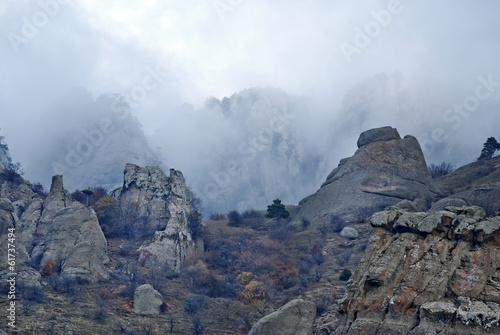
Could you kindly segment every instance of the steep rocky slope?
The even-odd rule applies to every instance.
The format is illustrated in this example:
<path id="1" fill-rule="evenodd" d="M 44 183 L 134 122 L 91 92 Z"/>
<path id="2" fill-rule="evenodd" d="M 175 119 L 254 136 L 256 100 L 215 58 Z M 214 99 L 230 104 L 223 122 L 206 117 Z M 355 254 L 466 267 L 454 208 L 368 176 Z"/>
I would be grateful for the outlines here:
<path id="1" fill-rule="evenodd" d="M 123 187 L 115 192 L 122 210 L 137 208 L 138 215 L 145 217 L 148 231 L 154 231 L 154 242 L 140 249 L 141 260 L 149 265 L 159 267 L 166 266 L 178 272 L 189 253 L 195 249 L 197 236 L 196 231 L 201 223 L 201 212 L 193 207 L 193 201 L 191 193 L 187 187 L 182 172 L 172 169 L 168 178 L 159 167 L 142 167 L 132 164 L 127 164 L 124 173 L 124 180 Z"/>
<path id="2" fill-rule="evenodd" d="M 375 228 L 364 256 L 347 287 L 347 294 L 340 307 L 342 318 L 336 334 L 470 334 L 499 334 L 500 308 L 500 259 L 498 255 L 500 244 L 500 216 L 487 218 L 484 209 L 473 207 L 449 207 L 444 211 L 425 213 L 408 213 L 394 207 L 372 215 L 371 224 Z"/>
<path id="3" fill-rule="evenodd" d="M 69 192 L 64 189 L 62 176 L 58 175 L 53 177 L 50 192 L 46 199 L 37 198 L 32 201 L 21 216 L 21 229 L 24 235 L 28 237 L 23 243 L 30 256 L 33 268 L 39 269 L 51 261 L 61 273 L 73 276 L 86 276 L 107 279 L 109 275 L 105 265 L 109 262 L 107 254 L 107 243 L 93 209 L 73 200 Z"/>
<path id="4" fill-rule="evenodd" d="M 319 190 L 314 194 L 304 199 L 299 203 L 300 207 L 295 220 L 305 219 L 314 223 L 327 220 L 334 215 L 338 215 L 349 221 L 354 221 L 361 216 L 367 216 L 390 205 L 394 205 L 403 200 L 413 201 L 418 199 L 420 210 L 426 210 L 433 199 L 439 196 L 440 191 L 434 184 L 430 175 L 418 141 L 409 134 L 402 139 L 395 128 L 383 127 L 365 131 L 360 136 L 357 143 L 359 148 L 353 156 L 341 160 L 338 167 L 331 172 Z"/>

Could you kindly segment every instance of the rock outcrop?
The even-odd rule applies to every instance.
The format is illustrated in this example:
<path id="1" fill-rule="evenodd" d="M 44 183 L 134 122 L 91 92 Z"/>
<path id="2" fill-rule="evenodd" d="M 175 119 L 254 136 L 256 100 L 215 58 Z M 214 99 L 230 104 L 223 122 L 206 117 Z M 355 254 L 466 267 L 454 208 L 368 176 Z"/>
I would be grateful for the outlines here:
<path id="1" fill-rule="evenodd" d="M 308 335 L 312 334 L 312 328 L 316 313 L 316 306 L 313 300 L 296 299 L 289 302 L 276 311 L 262 318 L 253 326 L 248 335 L 272 334 L 275 335 Z"/>
<path id="2" fill-rule="evenodd" d="M 434 203 L 430 209 L 430 211 L 437 211 L 445 209 L 448 206 L 467 206 L 476 205 L 485 209 L 487 215 L 493 215 L 495 212 L 500 211 L 500 182 L 498 182 L 475 187 L 471 189 L 451 195 Z"/>
<path id="3" fill-rule="evenodd" d="M 159 314 L 161 307 L 163 304 L 163 299 L 162 295 L 149 284 L 145 284 L 136 288 L 134 295 L 134 312 L 140 314 Z"/>
<path id="4" fill-rule="evenodd" d="M 140 167 L 133 164 L 127 164 L 124 173 L 124 184 L 118 195 L 119 204 L 122 209 L 137 208 L 139 215 L 147 217 L 147 224 L 152 231 L 157 230 L 154 234 L 154 242 L 139 249 L 140 255 L 140 261 L 149 265 L 162 266 L 167 266 L 176 271 L 180 271 L 180 268 L 188 254 L 196 248 L 196 229 L 200 227 L 201 221 L 201 213 L 193 207 L 193 201 L 191 193 L 187 187 L 182 172 L 172 169 L 168 178 L 159 167 Z"/>
<path id="5" fill-rule="evenodd" d="M 108 272 L 105 265 L 109 262 L 107 254 L 107 243 L 98 222 L 97 217 L 93 209 L 73 200 L 69 192 L 64 189 L 62 176 L 57 175 L 52 178 L 52 183 L 49 194 L 46 199 L 36 198 L 23 213 L 21 219 L 21 226 L 23 233 L 32 238 L 24 240 L 24 245 L 31 259 L 31 265 L 38 270 L 48 262 L 52 262 L 61 273 L 71 276 L 87 276 L 93 278 L 108 279 Z"/>
<path id="6" fill-rule="evenodd" d="M 324 221 L 333 215 L 339 215 L 348 221 L 354 221 L 363 216 L 367 216 L 390 205 L 394 205 L 403 200 L 413 201 L 417 199 L 429 205 L 432 200 L 440 194 L 439 190 L 434 184 L 430 175 L 421 149 L 417 139 L 407 134 L 402 140 L 396 129 L 389 127 L 383 127 L 366 131 L 361 134 L 358 141 L 359 148 L 353 156 L 341 160 L 337 168 L 332 171 L 318 191 L 300 202 L 300 208 L 296 218 L 309 220 L 311 223 Z"/>
<path id="7" fill-rule="evenodd" d="M 0 198 L 0 238 L 2 242 L 2 248 L 0 248 L 0 274 L 1 286 L 4 287 L 5 282 L 10 277 L 8 273 L 17 273 L 18 281 L 22 281 L 27 286 L 39 285 L 40 274 L 30 267 L 30 258 L 23 244 L 24 238 L 21 228 L 21 224 L 10 200 L 6 198 Z M 14 252 L 11 251 L 13 245 Z M 15 262 L 10 264 L 9 261 Z"/>
<path id="8" fill-rule="evenodd" d="M 374 214 L 370 220 L 374 230 L 363 258 L 348 284 L 346 296 L 340 306 L 341 323 L 335 334 L 406 334 L 410 335 L 431 334 L 498 334 L 500 330 L 500 258 L 498 251 L 500 244 L 500 217 L 486 217 L 485 211 L 480 206 L 466 207 L 447 207 L 444 211 L 409 213 L 395 207 Z"/>

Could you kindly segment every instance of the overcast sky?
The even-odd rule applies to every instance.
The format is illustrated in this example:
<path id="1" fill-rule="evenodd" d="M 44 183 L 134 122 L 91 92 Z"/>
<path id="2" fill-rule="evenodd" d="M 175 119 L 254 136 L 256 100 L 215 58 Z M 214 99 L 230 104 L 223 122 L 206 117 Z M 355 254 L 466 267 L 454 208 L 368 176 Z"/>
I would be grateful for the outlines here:
<path id="1" fill-rule="evenodd" d="M 274 0 L 145 0 L 141 1 L 53 0 L 29 1 L 0 0 L 0 125 L 16 161 L 27 162 L 39 132 L 44 132 L 42 119 L 72 86 L 84 87 L 95 96 L 104 93 L 132 94 L 137 86 L 144 85 L 145 76 L 156 74 L 158 85 L 148 80 L 147 99 L 137 104 L 133 111 L 143 125 L 146 134 L 154 134 L 156 125 L 175 116 L 173 110 L 182 103 L 190 103 L 197 110 L 208 96 L 223 97 L 253 86 L 279 87 L 289 93 L 311 97 L 323 106 L 312 117 L 320 119 L 327 113 L 336 113 L 345 94 L 355 85 L 381 73 L 391 74 L 398 71 L 414 86 L 426 85 L 457 90 L 458 104 L 475 92 L 480 76 L 500 82 L 500 19 L 500 1 L 407 0 L 396 1 Z M 488 124 L 498 132 L 498 111 L 490 111 Z M 499 86 L 491 86 L 493 91 L 488 104 L 498 106 Z M 463 118 L 473 126 L 480 116 Z M 479 133 L 476 142 L 484 142 L 485 133 Z M 401 129 L 402 136 L 413 129 Z M 471 134 L 461 129 L 465 136 L 470 140 Z"/>

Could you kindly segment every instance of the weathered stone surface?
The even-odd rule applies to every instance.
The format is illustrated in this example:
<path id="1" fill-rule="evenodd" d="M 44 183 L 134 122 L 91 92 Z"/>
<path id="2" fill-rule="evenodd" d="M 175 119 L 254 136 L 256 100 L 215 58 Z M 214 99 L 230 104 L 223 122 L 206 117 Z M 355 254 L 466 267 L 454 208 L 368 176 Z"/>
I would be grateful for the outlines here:
<path id="1" fill-rule="evenodd" d="M 476 187 L 450 196 L 440 200 L 431 206 L 430 212 L 431 211 L 441 210 L 448 206 L 469 206 L 476 205 L 482 207 L 488 215 L 492 215 L 500 209 L 500 182 L 490 184 Z"/>
<path id="2" fill-rule="evenodd" d="M 376 128 L 365 131 L 361 133 L 357 142 L 357 147 L 360 148 L 368 144 L 381 141 L 385 142 L 393 140 L 400 140 L 401 138 L 397 130 L 398 129 L 393 128 L 389 126 L 385 126 L 387 127 Z"/>
<path id="3" fill-rule="evenodd" d="M 340 233 L 341 236 L 347 238 L 352 239 L 356 239 L 359 237 L 359 233 L 358 232 L 355 228 L 351 227 L 344 227 Z"/>
<path id="4" fill-rule="evenodd" d="M 331 172 L 326 181 L 316 193 L 304 199 L 299 203 L 300 207 L 295 220 L 307 219 L 313 224 L 326 221 L 333 215 L 339 215 L 347 221 L 358 221 L 360 217 L 364 218 L 388 206 L 398 204 L 403 200 L 416 201 L 412 205 L 420 210 L 426 210 L 429 202 L 440 194 L 429 173 L 422 151 L 416 138 L 408 135 L 401 139 L 394 128 L 384 127 L 364 132 L 360 138 L 360 147 L 352 158 L 342 160 L 338 167 Z"/>
<path id="5" fill-rule="evenodd" d="M 163 299 L 162 295 L 149 284 L 145 284 L 136 288 L 134 295 L 134 312 L 140 314 L 159 314 L 161 307 L 163 304 Z"/>
<path id="6" fill-rule="evenodd" d="M 37 198 L 31 203 L 21 217 L 23 231 L 26 235 L 33 237 L 23 243 L 31 258 L 31 265 L 38 269 L 50 260 L 59 268 L 62 274 L 96 277 L 108 279 L 108 272 L 105 265 L 109 262 L 107 254 L 107 243 L 100 227 L 94 210 L 72 199 L 68 191 L 64 190 L 62 176 L 58 175 L 53 177 L 50 193 L 45 200 Z"/>
<path id="7" fill-rule="evenodd" d="M 296 299 L 286 304 L 276 311 L 262 318 L 253 326 L 248 335 L 272 334 L 275 335 L 307 335 L 312 334 L 312 327 L 316 314 L 316 306 L 313 300 Z"/>
<path id="8" fill-rule="evenodd" d="M 128 163 L 124 172 L 124 184 L 118 197 L 120 206 L 123 209 L 134 207 L 138 208 L 139 214 L 148 218 L 149 231 L 154 231 L 154 242 L 139 249 L 139 260 L 149 266 L 167 266 L 178 272 L 186 257 L 196 246 L 196 240 L 189 222 L 193 225 L 201 225 L 201 213 L 193 207 L 193 199 L 181 172 L 173 169 L 170 170 L 170 174 L 168 178 L 159 167 L 141 167 Z"/>
<path id="9" fill-rule="evenodd" d="M 500 258 L 498 251 L 500 244 L 500 217 L 486 218 L 484 210 L 478 206 L 466 207 L 447 207 L 444 211 L 425 213 L 409 213 L 393 206 L 372 216 L 371 223 L 375 228 L 363 258 L 348 284 L 347 293 L 340 307 L 341 321 L 337 334 L 458 334 L 500 333 L 498 323 L 500 316 Z"/>
<path id="10" fill-rule="evenodd" d="M 40 276 L 37 272 L 30 268 L 30 258 L 23 244 L 25 237 L 21 228 L 21 224 L 16 213 L 14 211 L 14 207 L 8 198 L 0 198 L 0 241 L 1 239 L 3 248 L 0 248 L 0 285 L 2 288 L 8 278 L 8 273 L 17 272 L 18 281 L 22 281 L 25 285 L 39 285 Z M 10 253 L 16 257 L 9 259 L 8 244 L 11 244 L 15 246 L 15 253 Z M 9 261 L 15 261 L 15 271 L 9 270 Z"/>

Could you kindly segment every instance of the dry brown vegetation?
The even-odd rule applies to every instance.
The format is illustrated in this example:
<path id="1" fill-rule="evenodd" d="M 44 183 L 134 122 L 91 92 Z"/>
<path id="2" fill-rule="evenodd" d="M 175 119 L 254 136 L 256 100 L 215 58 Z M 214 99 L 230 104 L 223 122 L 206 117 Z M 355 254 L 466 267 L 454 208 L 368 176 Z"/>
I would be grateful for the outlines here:
<path id="1" fill-rule="evenodd" d="M 345 239 L 335 232 L 321 233 L 318 228 L 307 225 L 292 227 L 284 220 L 269 219 L 256 212 L 242 214 L 241 226 L 233 227 L 221 216 L 205 222 L 204 237 L 204 248 L 196 253 L 188 260 L 180 274 L 173 273 L 169 268 L 154 269 L 141 265 L 136 249 L 150 241 L 150 237 L 137 237 L 131 240 L 125 236 L 108 238 L 109 267 L 111 275 L 109 280 L 92 283 L 82 280 L 71 280 L 60 275 L 52 264 L 48 263 L 43 267 L 44 277 L 43 296 L 26 304 L 19 316 L 19 324 L 25 333 L 36 334 L 245 334 L 258 319 L 298 296 L 306 294 L 315 296 L 318 303 L 318 314 L 327 311 L 333 301 L 341 297 L 345 283 L 338 279 L 343 268 L 354 269 L 364 249 L 370 230 L 367 223 L 355 225 L 362 237 L 355 241 Z M 146 282 L 152 285 L 164 296 L 164 309 L 159 315 L 138 315 L 133 312 L 133 292 L 136 287 Z"/>

